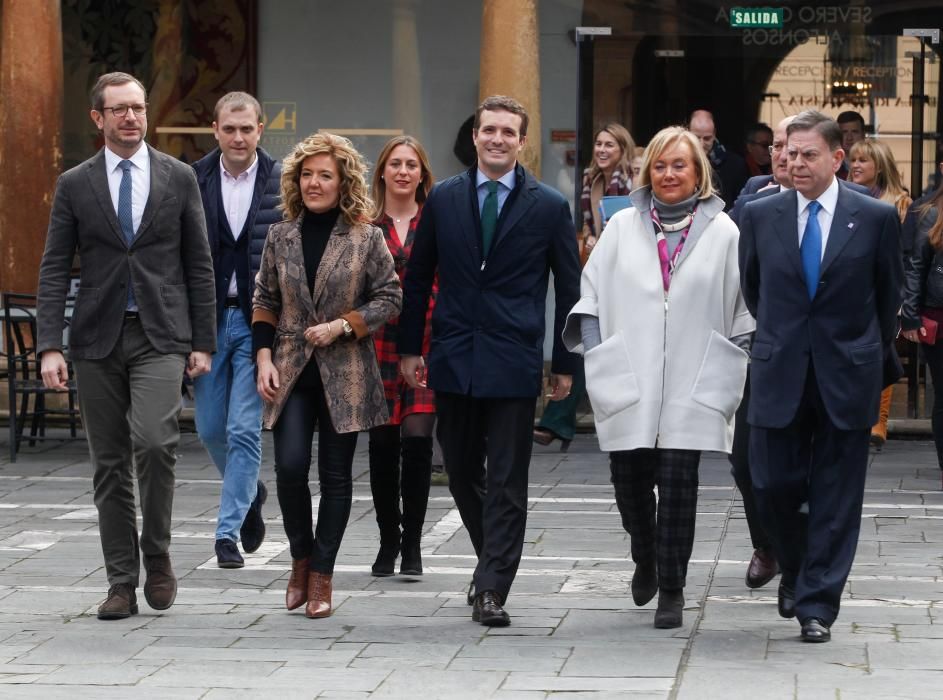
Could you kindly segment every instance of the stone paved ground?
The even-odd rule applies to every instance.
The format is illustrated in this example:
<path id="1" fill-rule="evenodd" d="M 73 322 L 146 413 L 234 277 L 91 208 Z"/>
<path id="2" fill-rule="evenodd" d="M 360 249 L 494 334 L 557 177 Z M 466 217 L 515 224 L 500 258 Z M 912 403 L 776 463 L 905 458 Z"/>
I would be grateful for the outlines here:
<path id="1" fill-rule="evenodd" d="M 938 470 L 929 443 L 892 441 L 871 465 L 858 557 L 830 645 L 801 644 L 796 623 L 776 617 L 775 584 L 754 592 L 742 584 L 750 549 L 740 503 L 724 459 L 710 454 L 703 459 L 696 545 L 690 569 L 684 627 L 670 632 L 652 628 L 653 604 L 637 610 L 627 593 L 633 565 L 625 559 L 628 546 L 607 480 L 607 462 L 591 436 L 580 436 L 566 456 L 550 448 L 537 448 L 533 459 L 525 556 L 508 607 L 514 625 L 490 630 L 471 622 L 463 593 L 473 568 L 473 554 L 446 487 L 433 487 L 424 546 L 425 576 L 418 580 L 370 577 L 377 537 L 366 476 L 366 439 L 362 437 L 355 466 L 354 508 L 335 576 L 335 615 L 315 622 L 282 608 L 290 558 L 274 500 L 265 509 L 270 537 L 242 570 L 217 570 L 212 545 L 219 479 L 193 434 L 185 436 L 180 449 L 172 553 L 181 584 L 176 604 L 163 614 L 141 603 L 141 614 L 127 621 L 99 622 L 93 614 L 106 588 L 92 502 L 90 470 L 84 443 L 24 449 L 15 465 L 0 461 L 0 698 L 423 698 L 765 698 L 943 698 L 943 498 Z M 274 496 L 271 445 L 266 442 L 264 476 Z"/>

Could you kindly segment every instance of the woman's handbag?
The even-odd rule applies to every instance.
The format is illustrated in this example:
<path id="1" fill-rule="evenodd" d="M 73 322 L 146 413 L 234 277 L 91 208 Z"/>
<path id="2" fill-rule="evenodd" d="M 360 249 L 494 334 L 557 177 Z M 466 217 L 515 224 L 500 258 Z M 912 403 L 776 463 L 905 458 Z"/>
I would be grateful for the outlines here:
<path id="1" fill-rule="evenodd" d="M 918 337 L 921 343 L 929 345 L 935 345 L 938 334 L 938 322 L 926 316 L 921 316 L 922 327 Z"/>

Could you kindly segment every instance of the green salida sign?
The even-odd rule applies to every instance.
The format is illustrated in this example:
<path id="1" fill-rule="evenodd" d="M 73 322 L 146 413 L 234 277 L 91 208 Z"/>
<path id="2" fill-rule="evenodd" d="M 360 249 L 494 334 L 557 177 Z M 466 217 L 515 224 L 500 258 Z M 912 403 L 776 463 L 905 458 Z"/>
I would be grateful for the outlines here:
<path id="1" fill-rule="evenodd" d="M 730 9 L 730 26 L 736 28 L 783 28 L 783 8 L 758 7 L 750 8 L 735 7 Z"/>

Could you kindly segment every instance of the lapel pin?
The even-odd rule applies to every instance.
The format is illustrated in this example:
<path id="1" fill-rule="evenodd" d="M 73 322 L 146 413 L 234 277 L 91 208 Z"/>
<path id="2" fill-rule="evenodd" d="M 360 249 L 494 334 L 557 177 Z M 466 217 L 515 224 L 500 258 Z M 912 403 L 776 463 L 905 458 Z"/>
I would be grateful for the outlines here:
<path id="1" fill-rule="evenodd" d="M 851 229 L 854 227 L 854 223 L 850 222 L 849 222 L 847 226 L 850 230 Z"/>

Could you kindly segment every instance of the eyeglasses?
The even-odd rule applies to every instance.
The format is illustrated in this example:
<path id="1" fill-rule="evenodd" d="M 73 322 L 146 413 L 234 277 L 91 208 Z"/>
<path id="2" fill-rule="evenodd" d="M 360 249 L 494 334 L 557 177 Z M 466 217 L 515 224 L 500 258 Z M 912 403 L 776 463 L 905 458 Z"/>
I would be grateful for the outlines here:
<path id="1" fill-rule="evenodd" d="M 770 155 L 774 155 L 778 153 L 782 152 L 785 146 L 784 144 L 775 144 L 768 147 L 768 152 L 769 150 Z"/>
<path id="2" fill-rule="evenodd" d="M 103 107 L 101 111 L 110 110 L 116 118 L 121 118 L 125 117 L 130 109 L 136 117 L 141 117 L 146 114 L 148 105 L 145 102 L 144 104 L 126 105 L 118 105 L 111 107 Z"/>

